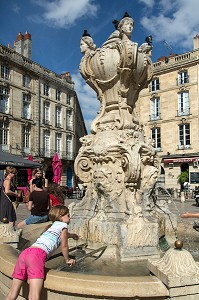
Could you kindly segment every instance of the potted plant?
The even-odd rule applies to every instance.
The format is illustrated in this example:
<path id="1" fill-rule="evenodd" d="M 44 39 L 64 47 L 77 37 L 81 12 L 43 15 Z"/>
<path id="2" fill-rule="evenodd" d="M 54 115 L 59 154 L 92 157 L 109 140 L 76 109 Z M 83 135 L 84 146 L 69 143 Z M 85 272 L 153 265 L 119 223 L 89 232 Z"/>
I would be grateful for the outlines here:
<path id="1" fill-rule="evenodd" d="M 178 175 L 178 182 L 181 186 L 181 191 L 183 191 L 184 187 L 184 183 L 189 181 L 189 174 L 188 170 L 184 170 L 186 171 L 182 171 L 180 175 Z"/>

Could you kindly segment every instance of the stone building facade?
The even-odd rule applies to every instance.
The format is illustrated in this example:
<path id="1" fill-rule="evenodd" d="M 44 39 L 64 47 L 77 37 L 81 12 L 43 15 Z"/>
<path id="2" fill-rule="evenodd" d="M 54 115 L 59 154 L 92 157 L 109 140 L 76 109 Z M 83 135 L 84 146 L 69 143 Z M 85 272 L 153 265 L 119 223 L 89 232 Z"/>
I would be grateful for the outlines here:
<path id="1" fill-rule="evenodd" d="M 171 54 L 167 57 L 161 57 L 154 65 L 154 74 L 151 82 L 148 87 L 141 91 L 137 106 L 137 112 L 145 127 L 146 138 L 152 139 L 155 147 L 159 154 L 161 161 L 161 174 L 159 181 L 167 188 L 180 188 L 178 181 L 178 177 L 182 171 L 188 170 L 190 187 L 193 188 L 199 184 L 199 35 L 194 36 L 194 46 L 192 51 L 178 55 L 176 54 Z"/>
<path id="2" fill-rule="evenodd" d="M 32 47 L 31 36 L 27 31 L 24 35 L 19 33 L 14 44 L 14 49 L 0 45 L 0 65 L 1 69 L 0 80 L 0 150 L 26 157 L 30 154 L 36 159 L 42 162 L 47 175 L 51 180 L 52 174 L 52 158 L 55 152 L 58 152 L 59 156 L 62 160 L 63 168 L 62 185 L 74 186 L 76 182 L 73 165 L 80 146 L 79 142 L 79 138 L 87 134 L 85 125 L 73 82 L 69 72 L 59 75 L 31 60 Z"/>

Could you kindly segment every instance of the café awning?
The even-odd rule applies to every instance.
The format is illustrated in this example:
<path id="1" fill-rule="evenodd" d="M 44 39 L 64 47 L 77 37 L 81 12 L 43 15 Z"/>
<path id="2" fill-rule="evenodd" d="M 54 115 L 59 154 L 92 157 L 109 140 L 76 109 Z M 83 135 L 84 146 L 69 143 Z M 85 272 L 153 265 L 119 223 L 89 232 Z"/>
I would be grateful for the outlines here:
<path id="1" fill-rule="evenodd" d="M 163 161 L 165 163 L 187 163 L 192 162 L 199 161 L 199 157 L 182 157 L 178 158 L 164 158 Z"/>
<path id="2" fill-rule="evenodd" d="M 40 163 L 28 160 L 29 159 L 24 159 L 24 158 L 17 155 L 11 154 L 6 152 L 0 151 L 0 169 L 5 169 L 7 166 L 11 166 L 22 169 L 35 168 L 43 166 Z"/>

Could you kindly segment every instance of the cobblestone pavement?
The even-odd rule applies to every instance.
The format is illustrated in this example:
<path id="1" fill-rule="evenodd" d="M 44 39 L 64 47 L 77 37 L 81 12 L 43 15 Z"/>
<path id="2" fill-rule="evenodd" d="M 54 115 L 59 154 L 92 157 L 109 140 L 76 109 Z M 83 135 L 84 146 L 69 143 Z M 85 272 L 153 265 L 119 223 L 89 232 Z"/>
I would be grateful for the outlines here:
<path id="1" fill-rule="evenodd" d="M 169 205 L 168 203 L 171 212 L 177 215 L 178 219 L 179 222 L 183 220 L 180 218 L 180 214 L 187 211 L 192 212 L 199 212 L 199 207 L 196 207 L 195 205 L 195 201 L 194 199 L 186 200 L 186 201 L 182 203 L 179 198 L 178 198 L 170 202 Z M 26 208 L 25 203 L 20 203 L 18 208 L 17 211 L 17 222 L 21 222 L 20 221 L 25 219 L 30 213 Z M 65 204 L 66 206 L 73 201 L 78 202 L 82 200 L 72 199 L 67 199 L 66 197 Z M 185 222 L 192 223 L 194 219 L 190 218 L 192 219 L 183 219 Z"/>

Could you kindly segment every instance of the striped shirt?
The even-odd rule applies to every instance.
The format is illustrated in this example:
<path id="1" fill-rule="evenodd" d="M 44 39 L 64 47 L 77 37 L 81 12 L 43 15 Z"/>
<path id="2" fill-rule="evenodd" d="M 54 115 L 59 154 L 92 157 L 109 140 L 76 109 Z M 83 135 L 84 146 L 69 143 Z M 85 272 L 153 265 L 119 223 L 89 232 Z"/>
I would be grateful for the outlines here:
<path id="1" fill-rule="evenodd" d="M 31 247 L 37 247 L 42 249 L 47 253 L 47 257 L 49 257 L 50 254 L 60 246 L 61 240 L 61 234 L 63 229 L 68 228 L 68 226 L 66 223 L 58 221 L 55 221 L 50 228 L 41 235 Z"/>

